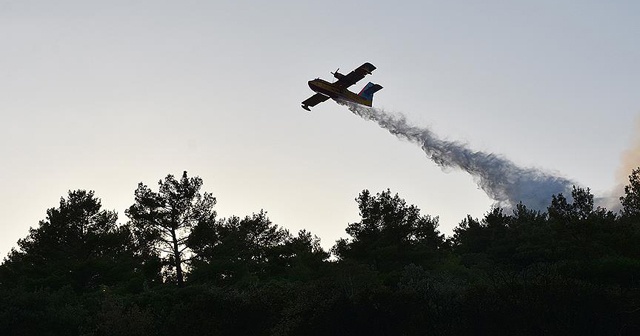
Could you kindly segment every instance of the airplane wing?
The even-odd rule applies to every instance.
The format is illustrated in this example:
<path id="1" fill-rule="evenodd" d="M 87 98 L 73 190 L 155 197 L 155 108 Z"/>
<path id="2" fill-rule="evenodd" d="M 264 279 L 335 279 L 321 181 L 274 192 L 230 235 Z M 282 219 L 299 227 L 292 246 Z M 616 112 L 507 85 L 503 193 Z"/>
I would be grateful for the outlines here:
<path id="1" fill-rule="evenodd" d="M 338 79 L 339 80 L 332 84 L 340 88 L 345 88 L 355 84 L 362 79 L 368 74 L 373 73 L 371 72 L 377 68 L 371 64 L 367 62 L 362 65 L 346 75 Z"/>
<path id="2" fill-rule="evenodd" d="M 309 107 L 312 107 L 316 105 L 329 99 L 329 97 L 319 93 L 317 93 L 314 95 L 302 102 L 302 107 L 307 110 L 310 111 Z"/>

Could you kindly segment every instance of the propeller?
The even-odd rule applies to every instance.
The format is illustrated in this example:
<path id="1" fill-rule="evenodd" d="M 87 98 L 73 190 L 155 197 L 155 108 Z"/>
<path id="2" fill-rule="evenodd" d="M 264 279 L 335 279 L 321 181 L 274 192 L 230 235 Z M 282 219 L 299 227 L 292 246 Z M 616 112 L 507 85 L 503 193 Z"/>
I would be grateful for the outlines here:
<path id="1" fill-rule="evenodd" d="M 335 78 L 339 79 L 345 76 L 337 71 L 339 71 L 339 68 L 337 68 L 335 72 L 331 72 L 331 73 Z"/>

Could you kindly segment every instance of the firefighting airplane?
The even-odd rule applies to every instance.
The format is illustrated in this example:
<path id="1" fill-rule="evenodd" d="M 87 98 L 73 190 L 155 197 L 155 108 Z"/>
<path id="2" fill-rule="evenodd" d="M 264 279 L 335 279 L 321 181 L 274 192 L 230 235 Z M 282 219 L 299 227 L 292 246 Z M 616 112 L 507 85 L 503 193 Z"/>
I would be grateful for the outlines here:
<path id="1" fill-rule="evenodd" d="M 331 98 L 335 100 L 341 99 L 367 106 L 372 106 L 373 94 L 384 87 L 370 82 L 361 90 L 359 94 L 355 94 L 347 89 L 365 77 L 367 74 L 371 74 L 376 67 L 370 63 L 365 63 L 346 75 L 339 73 L 338 69 L 332 73 L 334 77 L 338 79 L 336 82 L 330 83 L 324 80 L 318 78 L 308 82 L 309 87 L 317 93 L 309 98 L 302 102 L 302 106 L 305 110 L 310 111 L 309 107 L 312 107 Z"/>

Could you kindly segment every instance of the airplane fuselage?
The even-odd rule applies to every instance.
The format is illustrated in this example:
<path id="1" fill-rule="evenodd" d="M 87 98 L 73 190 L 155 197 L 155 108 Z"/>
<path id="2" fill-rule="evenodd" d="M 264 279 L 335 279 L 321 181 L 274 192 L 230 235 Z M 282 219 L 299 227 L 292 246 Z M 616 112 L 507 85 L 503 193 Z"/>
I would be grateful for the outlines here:
<path id="1" fill-rule="evenodd" d="M 346 88 L 340 88 L 335 85 L 334 84 L 321 79 L 315 79 L 308 82 L 309 87 L 314 91 L 325 95 L 333 99 L 340 99 L 340 98 L 364 105 L 371 106 L 371 102 L 354 93 L 350 91 Z"/>
<path id="2" fill-rule="evenodd" d="M 338 80 L 332 83 L 319 78 L 308 81 L 308 85 L 316 94 L 301 102 L 301 107 L 310 112 L 310 108 L 331 98 L 337 101 L 343 100 L 348 101 L 362 105 L 371 107 L 373 100 L 373 94 L 382 89 L 382 86 L 370 82 L 363 87 L 361 91 L 357 94 L 348 90 L 348 88 L 364 78 L 366 75 L 370 75 L 376 67 L 367 62 L 345 75 L 338 72 L 337 70 L 331 74 Z"/>

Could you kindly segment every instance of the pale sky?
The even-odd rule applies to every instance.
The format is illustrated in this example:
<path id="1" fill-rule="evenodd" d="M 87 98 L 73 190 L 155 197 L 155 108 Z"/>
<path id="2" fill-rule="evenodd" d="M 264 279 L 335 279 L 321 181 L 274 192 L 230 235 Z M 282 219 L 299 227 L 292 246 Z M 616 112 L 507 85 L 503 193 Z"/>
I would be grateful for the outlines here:
<path id="1" fill-rule="evenodd" d="M 304 228 L 319 236 L 326 249 L 342 236 L 348 223 L 359 220 L 355 198 L 364 188 L 376 193 L 388 188 L 427 214 L 440 217 L 440 230 L 447 234 L 468 214 L 481 218 L 493 203 L 466 172 L 440 170 L 416 145 L 399 140 L 372 122 L 365 121 L 330 100 L 306 112 L 299 103 L 313 94 L 306 81 L 319 77 L 332 80 L 330 72 L 339 67 L 345 73 L 367 61 L 379 68 L 352 89 L 357 92 L 369 79 L 385 87 L 374 98 L 374 106 L 405 114 L 414 125 L 429 127 L 443 139 L 466 142 L 473 149 L 499 154 L 525 167 L 536 167 L 571 179 L 601 195 L 612 189 L 623 152 L 632 145 L 640 103 L 640 2 L 634 1 L 278 1 L 0 1 L 0 112 L 3 119 L 0 146 L 0 254 L 4 255 L 64 197 L 72 189 L 94 190 L 106 209 L 119 211 L 121 224 L 127 221 L 123 211 L 133 203 L 133 193 L 140 181 L 157 190 L 157 182 L 168 174 L 179 176 L 184 170 L 205 180 L 203 189 L 218 198 L 219 216 L 243 216 L 265 209 L 273 222 L 294 232 Z"/>

